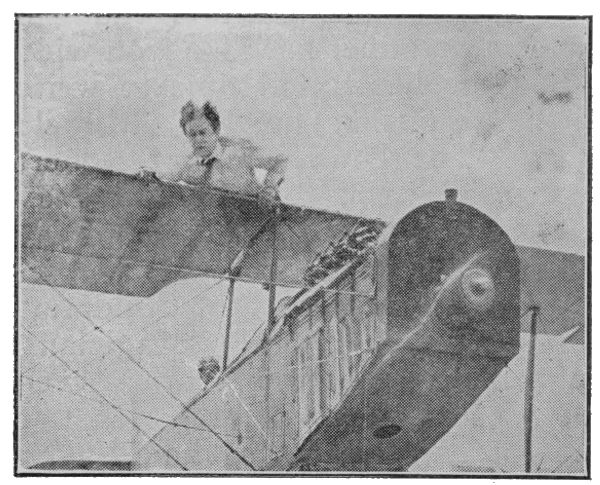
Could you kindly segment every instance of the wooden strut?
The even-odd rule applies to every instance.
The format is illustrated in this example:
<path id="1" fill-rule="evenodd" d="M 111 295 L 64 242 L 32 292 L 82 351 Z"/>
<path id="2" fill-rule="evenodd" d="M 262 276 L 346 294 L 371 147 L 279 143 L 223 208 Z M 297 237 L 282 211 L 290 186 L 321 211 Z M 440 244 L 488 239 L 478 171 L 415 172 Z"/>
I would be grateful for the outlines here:
<path id="1" fill-rule="evenodd" d="M 222 364 L 221 368 L 221 372 L 225 371 L 227 367 L 232 320 L 235 283 L 239 278 L 247 247 L 240 252 L 232 264 L 228 276 L 229 282 L 227 311 Z M 275 304 L 277 283 L 274 282 L 277 275 L 277 231 L 281 212 L 280 203 L 274 209 L 273 226 L 272 257 L 269 282 L 268 287 L 269 291 L 268 314 L 268 318 L 267 335 L 270 328 L 274 325 L 275 315 Z M 261 229 L 257 234 L 263 231 Z"/>
<path id="2" fill-rule="evenodd" d="M 275 325 L 275 316 L 276 284 L 278 256 L 277 251 L 277 233 L 281 212 L 281 207 L 278 203 L 274 208 L 274 213 L 272 235 L 272 255 L 269 282 L 270 280 L 269 289 L 268 312 L 267 326 L 262 343 L 266 341 L 271 331 Z M 267 462 L 270 458 L 269 453 L 271 449 L 271 421 L 270 406 L 271 390 L 270 367 L 270 359 L 268 346 L 265 346 L 264 362 L 266 367 L 265 378 L 265 404 L 266 424 L 265 428 L 267 433 L 265 450 Z"/>
<path id="3" fill-rule="evenodd" d="M 539 310 L 538 306 L 533 306 L 529 309 L 532 311 L 530 333 L 528 356 L 526 381 L 525 386 L 524 413 L 525 436 L 524 439 L 525 465 L 525 472 L 530 474 L 531 470 L 532 446 L 533 404 L 534 398 L 534 378 L 535 356 L 537 318 Z"/>
<path id="4" fill-rule="evenodd" d="M 232 321 L 234 294 L 236 278 L 239 274 L 246 254 L 246 248 L 240 252 L 231 265 L 228 276 L 229 278 L 229 283 L 227 301 L 228 302 L 227 306 L 226 325 L 224 339 L 224 344 L 222 365 L 221 372 L 225 371 L 227 367 L 230 337 Z"/>
<path id="5" fill-rule="evenodd" d="M 275 321 L 275 310 L 276 290 L 277 286 L 275 282 L 277 275 L 277 232 L 280 219 L 281 209 L 279 204 L 274 208 L 274 212 L 272 235 L 272 254 L 268 290 L 269 288 L 268 311 L 268 320 L 267 330 L 264 337 L 266 338 L 270 330 L 274 327 Z"/>
<path id="6" fill-rule="evenodd" d="M 228 356 L 230 336 L 231 330 L 233 307 L 234 291 L 235 285 L 235 281 L 234 277 L 229 279 L 228 296 L 228 301 L 225 332 L 224 339 L 223 359 L 222 361 L 221 372 L 224 372 L 226 370 L 228 362 Z"/>

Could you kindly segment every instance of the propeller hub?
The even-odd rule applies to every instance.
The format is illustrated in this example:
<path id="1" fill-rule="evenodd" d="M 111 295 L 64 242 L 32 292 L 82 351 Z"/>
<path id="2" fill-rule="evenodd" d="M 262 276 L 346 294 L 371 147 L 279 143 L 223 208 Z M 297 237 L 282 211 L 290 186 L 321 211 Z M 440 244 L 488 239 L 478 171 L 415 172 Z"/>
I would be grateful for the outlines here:
<path id="1" fill-rule="evenodd" d="M 493 303 L 495 294 L 494 281 L 490 274 L 485 270 L 481 268 L 473 268 L 465 271 L 461 278 L 462 288 L 465 296 L 470 306 L 477 310 L 487 310 Z"/>

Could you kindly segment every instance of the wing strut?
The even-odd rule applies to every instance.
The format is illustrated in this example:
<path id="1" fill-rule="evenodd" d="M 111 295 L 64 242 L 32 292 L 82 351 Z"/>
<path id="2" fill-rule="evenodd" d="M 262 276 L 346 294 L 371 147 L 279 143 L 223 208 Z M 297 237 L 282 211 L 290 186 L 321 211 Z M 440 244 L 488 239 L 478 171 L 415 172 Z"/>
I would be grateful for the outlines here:
<path id="1" fill-rule="evenodd" d="M 274 213 L 272 235 L 272 250 L 269 283 L 268 318 L 267 329 L 265 333 L 265 339 L 275 324 L 275 310 L 276 288 L 277 286 L 275 282 L 277 274 L 277 232 L 280 219 L 281 209 L 279 203 L 274 209 Z"/>
<path id="2" fill-rule="evenodd" d="M 222 365 L 221 373 L 225 371 L 227 367 L 231 329 L 233 310 L 233 306 L 235 283 L 241 271 L 248 250 L 250 250 L 258 238 L 266 229 L 272 223 L 277 226 L 277 221 L 273 218 L 268 218 L 265 222 L 251 238 L 245 248 L 241 250 L 231 265 L 228 273 L 229 285 L 227 299 L 228 297 L 227 310 Z M 273 274 L 270 275 L 271 286 L 273 286 Z M 279 207 L 276 213 L 276 217 L 278 220 Z"/>
<path id="3" fill-rule="evenodd" d="M 532 311 L 529 344 L 527 367 L 527 374 L 525 386 L 525 407 L 524 411 L 525 433 L 524 439 L 525 455 L 525 473 L 531 473 L 532 437 L 533 412 L 534 390 L 534 374 L 535 360 L 536 338 L 536 327 L 539 310 L 539 306 L 532 306 L 528 309 Z"/>
<path id="4" fill-rule="evenodd" d="M 233 304 L 235 284 L 235 279 L 230 277 L 229 282 L 227 300 L 228 298 L 227 309 L 226 324 L 224 340 L 223 356 L 222 365 L 222 372 L 226 371 L 228 360 L 228 356 L 230 336 L 233 308 Z"/>
<path id="5" fill-rule="evenodd" d="M 229 281 L 227 310 L 224 339 L 222 366 L 221 373 L 227 369 L 228 361 L 229 345 L 230 341 L 235 287 L 235 283 L 241 271 L 244 260 L 248 251 L 260 235 L 270 226 L 272 227 L 272 252 L 269 281 L 265 282 L 265 286 L 269 291 L 267 325 L 264 338 L 266 338 L 275 323 L 275 306 L 277 282 L 276 283 L 278 257 L 277 248 L 277 234 L 281 213 L 281 205 L 279 202 L 273 209 L 274 214 L 272 218 L 269 218 L 251 239 L 248 244 L 238 255 L 232 264 L 229 271 L 228 276 Z"/>

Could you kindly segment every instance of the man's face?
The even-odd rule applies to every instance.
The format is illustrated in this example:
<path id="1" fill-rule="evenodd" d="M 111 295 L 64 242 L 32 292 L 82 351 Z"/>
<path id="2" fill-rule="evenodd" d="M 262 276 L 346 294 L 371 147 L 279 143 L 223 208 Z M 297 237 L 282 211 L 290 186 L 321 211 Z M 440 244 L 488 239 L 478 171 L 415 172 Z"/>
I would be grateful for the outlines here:
<path id="1" fill-rule="evenodd" d="M 218 139 L 218 134 L 213 129 L 209 121 L 204 117 L 193 119 L 185 125 L 185 133 L 189 140 L 192 146 L 194 155 L 203 158 L 207 158 L 211 156 L 217 145 Z"/>

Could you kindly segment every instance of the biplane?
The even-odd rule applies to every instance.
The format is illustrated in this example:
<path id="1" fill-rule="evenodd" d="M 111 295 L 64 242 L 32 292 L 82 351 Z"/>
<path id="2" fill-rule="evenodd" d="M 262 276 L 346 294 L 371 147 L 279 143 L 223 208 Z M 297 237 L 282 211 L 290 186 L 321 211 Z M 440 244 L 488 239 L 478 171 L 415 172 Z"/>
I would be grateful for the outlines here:
<path id="1" fill-rule="evenodd" d="M 443 199 L 419 206 L 393 223 L 285 204 L 266 206 L 254 197 L 215 189 L 184 186 L 22 153 L 19 180 L 19 269 L 21 281 L 33 284 L 147 298 L 173 282 L 201 276 L 226 280 L 229 285 L 224 349 L 220 361 L 204 374 L 206 386 L 189 401 L 180 400 L 160 379 L 152 378 L 173 400 L 173 418 L 151 435 L 123 415 L 139 433 L 129 470 L 182 472 L 231 471 L 291 471 L 402 472 L 431 449 L 457 422 L 519 351 L 522 315 L 533 304 L 560 310 L 576 302 L 583 312 L 585 288 L 579 274 L 565 272 L 563 282 L 551 277 L 560 268 L 573 267 L 568 255 L 515 245 L 498 224 L 475 208 L 458 201 L 456 190 L 447 190 Z M 264 285 L 270 293 L 266 322 L 237 355 L 228 355 L 235 287 L 239 281 Z M 337 248 L 345 249 L 316 275 L 306 271 Z M 77 378 L 85 378 L 49 344 L 40 343 Z M 277 288 L 297 288 L 296 293 L 277 302 Z M 347 241 L 365 234 L 371 239 L 348 249 Z M 110 408 L 111 402 L 98 389 L 92 389 Z"/>

